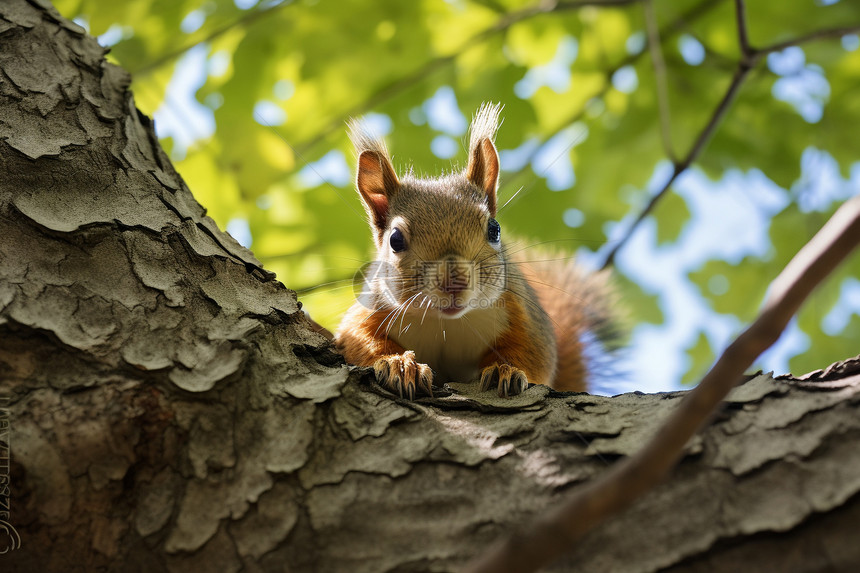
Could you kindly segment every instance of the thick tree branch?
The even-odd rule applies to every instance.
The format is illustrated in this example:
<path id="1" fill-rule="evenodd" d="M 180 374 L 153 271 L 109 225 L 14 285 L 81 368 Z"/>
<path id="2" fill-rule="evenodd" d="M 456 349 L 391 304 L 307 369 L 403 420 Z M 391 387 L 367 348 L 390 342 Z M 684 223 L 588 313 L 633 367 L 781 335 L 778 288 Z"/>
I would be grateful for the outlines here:
<path id="1" fill-rule="evenodd" d="M 586 533 L 608 517 L 625 509 L 643 494 L 660 482 L 680 458 L 683 447 L 693 435 L 706 424 L 722 400 L 741 379 L 744 372 L 758 356 L 778 339 L 788 322 L 815 287 L 835 269 L 860 242 L 860 195 L 845 203 L 819 232 L 792 260 L 772 284 L 771 294 L 755 322 L 730 345 L 697 387 L 689 393 L 671 417 L 639 452 L 614 466 L 602 479 L 593 481 L 578 489 L 567 502 L 493 548 L 467 569 L 471 573 L 499 572 L 524 573 L 537 570 L 559 557 Z"/>

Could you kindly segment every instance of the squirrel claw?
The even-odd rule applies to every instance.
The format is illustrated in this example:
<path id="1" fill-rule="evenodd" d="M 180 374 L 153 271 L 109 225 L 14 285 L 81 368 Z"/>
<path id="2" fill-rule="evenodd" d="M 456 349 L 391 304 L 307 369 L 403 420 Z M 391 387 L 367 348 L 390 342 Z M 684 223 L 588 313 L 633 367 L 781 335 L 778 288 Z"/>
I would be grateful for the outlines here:
<path id="1" fill-rule="evenodd" d="M 510 397 L 522 393 L 528 386 L 528 380 L 525 372 L 515 367 L 505 364 L 497 364 L 486 367 L 482 372 L 481 377 L 481 390 L 484 391 L 497 387 L 499 397 Z"/>
<path id="2" fill-rule="evenodd" d="M 417 393 L 432 396 L 433 373 L 429 366 L 416 362 L 414 351 L 407 351 L 400 355 L 394 354 L 377 359 L 373 366 L 377 381 L 383 386 L 403 398 L 414 400 Z"/>

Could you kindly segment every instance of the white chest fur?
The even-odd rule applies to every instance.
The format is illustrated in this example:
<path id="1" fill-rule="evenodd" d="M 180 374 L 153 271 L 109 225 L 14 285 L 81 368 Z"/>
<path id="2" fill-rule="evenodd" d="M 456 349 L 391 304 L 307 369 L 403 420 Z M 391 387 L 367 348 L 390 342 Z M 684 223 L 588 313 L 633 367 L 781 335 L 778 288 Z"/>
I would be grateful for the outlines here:
<path id="1" fill-rule="evenodd" d="M 456 319 L 445 318 L 432 311 L 422 318 L 423 311 L 415 314 L 406 313 L 402 321 L 398 319 L 392 326 L 389 337 L 408 350 L 413 350 L 419 362 L 427 364 L 433 369 L 438 382 L 467 382 L 477 380 L 479 376 L 479 362 L 492 344 L 505 329 L 508 323 L 507 313 L 500 307 L 486 309 L 475 309 Z"/>

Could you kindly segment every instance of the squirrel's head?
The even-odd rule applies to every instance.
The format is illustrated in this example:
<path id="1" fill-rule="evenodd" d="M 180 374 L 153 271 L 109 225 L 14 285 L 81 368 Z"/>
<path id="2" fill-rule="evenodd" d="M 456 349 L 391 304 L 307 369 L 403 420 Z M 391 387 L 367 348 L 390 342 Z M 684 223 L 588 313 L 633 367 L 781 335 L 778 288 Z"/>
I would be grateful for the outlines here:
<path id="1" fill-rule="evenodd" d="M 369 281 L 375 304 L 424 312 L 433 312 L 447 318 L 457 318 L 472 310 L 495 305 L 504 290 L 506 276 L 500 229 L 496 216 L 499 160 L 493 141 L 498 124 L 500 105 L 483 104 L 471 123 L 468 165 L 464 171 L 433 178 L 417 178 L 409 174 L 397 177 L 384 142 L 368 135 L 359 124 L 352 122 L 350 135 L 358 155 L 356 185 L 366 210 L 378 252 L 376 266 Z"/>

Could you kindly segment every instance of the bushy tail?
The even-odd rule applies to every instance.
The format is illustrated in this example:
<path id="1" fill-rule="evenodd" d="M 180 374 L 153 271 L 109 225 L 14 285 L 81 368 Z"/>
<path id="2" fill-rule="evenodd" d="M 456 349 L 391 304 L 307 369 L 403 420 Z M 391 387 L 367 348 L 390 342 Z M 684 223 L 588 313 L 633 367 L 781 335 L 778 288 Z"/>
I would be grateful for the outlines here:
<path id="1" fill-rule="evenodd" d="M 553 324 L 558 355 L 558 367 L 552 387 L 558 390 L 571 391 L 585 391 L 589 375 L 603 366 L 599 357 L 618 348 L 623 340 L 618 314 L 615 294 L 609 283 L 608 271 L 593 273 L 586 272 L 569 259 L 561 259 L 538 255 L 532 252 L 527 260 L 521 262 L 523 273 L 535 291 L 540 302 Z"/>

